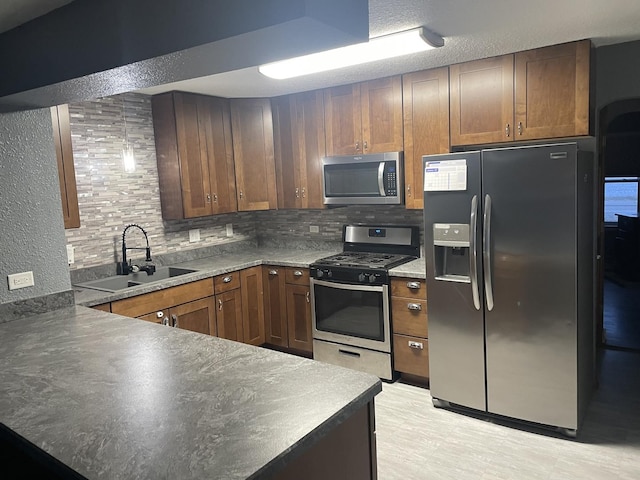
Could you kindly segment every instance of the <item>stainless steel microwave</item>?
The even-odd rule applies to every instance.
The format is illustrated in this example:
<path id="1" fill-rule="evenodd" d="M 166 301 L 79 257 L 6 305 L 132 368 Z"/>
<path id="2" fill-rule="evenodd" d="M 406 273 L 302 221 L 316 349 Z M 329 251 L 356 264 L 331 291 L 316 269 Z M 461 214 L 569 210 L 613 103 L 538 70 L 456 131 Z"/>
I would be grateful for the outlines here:
<path id="1" fill-rule="evenodd" d="M 323 202 L 328 205 L 388 204 L 400 204 L 404 203 L 403 156 L 402 151 L 377 154 L 367 154 L 352 156 L 335 156 L 322 158 Z"/>

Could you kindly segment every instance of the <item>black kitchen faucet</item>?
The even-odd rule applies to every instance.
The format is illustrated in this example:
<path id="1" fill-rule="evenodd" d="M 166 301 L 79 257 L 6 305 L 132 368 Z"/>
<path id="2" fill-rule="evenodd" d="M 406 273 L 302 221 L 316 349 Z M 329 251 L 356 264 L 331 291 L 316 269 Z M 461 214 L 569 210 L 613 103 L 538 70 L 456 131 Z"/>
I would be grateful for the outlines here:
<path id="1" fill-rule="evenodd" d="M 151 262 L 152 260 L 148 237 L 146 231 L 140 226 L 136 224 L 129 224 L 124 229 L 122 235 L 122 262 L 117 263 L 117 275 L 127 275 L 130 273 L 135 273 L 141 271 L 145 271 L 149 275 L 153 275 L 156 269 L 155 265 L 149 264 L 141 266 L 131 264 L 131 260 L 127 261 L 127 257 L 126 254 L 127 250 L 146 250 L 146 255 L 145 262 Z M 126 233 L 131 227 L 135 227 L 141 230 L 144 235 L 146 242 L 146 247 L 126 247 Z"/>

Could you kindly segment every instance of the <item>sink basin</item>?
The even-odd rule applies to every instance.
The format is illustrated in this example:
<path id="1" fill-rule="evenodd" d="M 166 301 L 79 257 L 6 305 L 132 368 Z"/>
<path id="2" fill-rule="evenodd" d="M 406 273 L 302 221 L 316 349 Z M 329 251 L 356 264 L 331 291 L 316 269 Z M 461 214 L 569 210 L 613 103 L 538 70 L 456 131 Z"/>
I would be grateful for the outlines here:
<path id="1" fill-rule="evenodd" d="M 101 279 L 75 284 L 79 287 L 109 292 L 114 292 L 126 289 L 132 287 L 155 282 L 195 272 L 195 270 L 166 266 L 168 267 L 158 267 L 156 271 L 153 275 L 148 275 L 144 272 L 134 273 L 125 276 L 118 275 Z"/>

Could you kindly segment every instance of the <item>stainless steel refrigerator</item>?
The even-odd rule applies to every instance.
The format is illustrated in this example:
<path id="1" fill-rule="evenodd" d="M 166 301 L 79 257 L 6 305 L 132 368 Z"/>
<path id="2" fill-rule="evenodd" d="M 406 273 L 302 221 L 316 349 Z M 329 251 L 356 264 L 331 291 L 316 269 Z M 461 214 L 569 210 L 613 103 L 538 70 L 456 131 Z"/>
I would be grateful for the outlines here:
<path id="1" fill-rule="evenodd" d="M 595 364 L 594 307 L 594 162 L 591 153 L 579 151 L 575 143 L 494 149 L 423 157 L 426 276 L 429 337 L 430 389 L 436 406 L 455 405 L 557 428 L 569 436 L 576 434 L 594 386 Z"/>

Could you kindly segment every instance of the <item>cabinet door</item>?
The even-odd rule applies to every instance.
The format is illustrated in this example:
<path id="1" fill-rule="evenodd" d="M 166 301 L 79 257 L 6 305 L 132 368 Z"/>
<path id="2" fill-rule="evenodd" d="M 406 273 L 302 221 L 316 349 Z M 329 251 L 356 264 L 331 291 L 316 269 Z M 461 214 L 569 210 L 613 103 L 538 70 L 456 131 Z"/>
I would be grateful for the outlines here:
<path id="1" fill-rule="evenodd" d="M 589 72 L 590 40 L 582 41 L 515 53 L 515 70 L 516 140 L 523 140 L 585 135 L 589 135 Z"/>
<path id="2" fill-rule="evenodd" d="M 513 121 L 514 117 L 513 106 L 513 54 L 454 65 L 450 66 L 450 99 L 451 145 L 464 145 L 511 141 L 514 137 Z"/>
<path id="3" fill-rule="evenodd" d="M 293 124 L 292 120 L 295 116 L 295 107 L 290 96 L 285 96 L 272 99 L 273 122 L 274 132 L 274 146 L 277 192 L 277 200 L 278 208 L 288 209 L 301 207 L 301 173 L 300 169 L 301 163 L 298 156 L 294 154 Z"/>
<path id="4" fill-rule="evenodd" d="M 206 137 L 204 129 L 200 130 L 199 119 L 199 112 L 205 109 L 199 96 L 180 93 L 174 93 L 177 143 L 184 218 L 190 218 L 210 215 L 213 213 L 211 201 L 211 191 L 209 181 L 210 176 L 208 163 Z"/>
<path id="5" fill-rule="evenodd" d="M 310 297 L 310 287 L 305 285 L 297 285 L 287 284 L 286 289 L 288 328 L 288 339 L 289 347 L 305 352 L 312 353 L 313 348 Z"/>
<path id="6" fill-rule="evenodd" d="M 403 76 L 404 151 L 405 191 L 406 208 L 419 209 L 423 208 L 423 178 L 422 155 L 448 153 L 450 148 L 449 125 L 449 80 L 448 67 L 407 74 Z"/>
<path id="7" fill-rule="evenodd" d="M 400 76 L 395 76 L 361 83 L 362 136 L 363 143 L 362 148 L 363 153 L 380 153 L 403 150 L 402 90 L 402 80 Z"/>
<path id="8" fill-rule="evenodd" d="M 216 335 L 216 329 L 215 306 L 213 297 L 205 298 L 170 308 L 170 318 L 173 326 L 179 328 L 201 333 L 212 335 Z"/>
<path id="9" fill-rule="evenodd" d="M 262 268 L 259 266 L 247 269 L 241 271 L 242 310 L 243 330 L 243 342 L 254 345 L 261 345 L 265 343 L 264 307 L 262 275 Z"/>
<path id="10" fill-rule="evenodd" d="M 292 118 L 296 120 L 293 123 L 293 154 L 299 158 L 300 194 L 301 208 L 317 209 L 323 208 L 322 167 L 321 160 L 326 154 L 323 96 L 322 91 L 311 91 L 292 96 Z"/>
<path id="11" fill-rule="evenodd" d="M 209 189 L 206 200 L 211 206 L 211 212 L 215 214 L 233 212 L 237 211 L 237 206 L 234 163 L 229 102 L 225 99 L 214 97 L 198 96 L 198 124 L 200 140 L 205 143 L 209 178 L 204 180 L 208 181 Z"/>
<path id="12" fill-rule="evenodd" d="M 70 116 L 67 104 L 51 107 L 52 124 L 61 196 L 64 225 L 64 229 L 71 228 L 76 228 L 80 227 L 80 220 L 72 145 L 70 126 Z"/>
<path id="13" fill-rule="evenodd" d="M 243 338 L 242 311 L 242 297 L 240 289 L 234 289 L 215 296 L 216 320 L 217 336 L 227 339 L 242 342 Z"/>
<path id="14" fill-rule="evenodd" d="M 277 267 L 265 265 L 263 271 L 264 305 L 265 327 L 265 339 L 266 343 L 283 347 L 288 347 L 288 338 L 285 283 L 285 269 L 281 267 Z"/>
<path id="15" fill-rule="evenodd" d="M 360 88 L 358 84 L 329 88 L 324 91 L 324 111 L 326 142 L 326 152 L 328 156 L 339 155 L 353 155 L 362 153 L 362 122 L 360 102 Z"/>
<path id="16" fill-rule="evenodd" d="M 235 161 L 238 210 L 242 211 L 275 209 L 277 205 L 277 195 L 276 191 L 272 113 L 269 99 L 231 99 L 231 114 L 234 157 Z"/>

